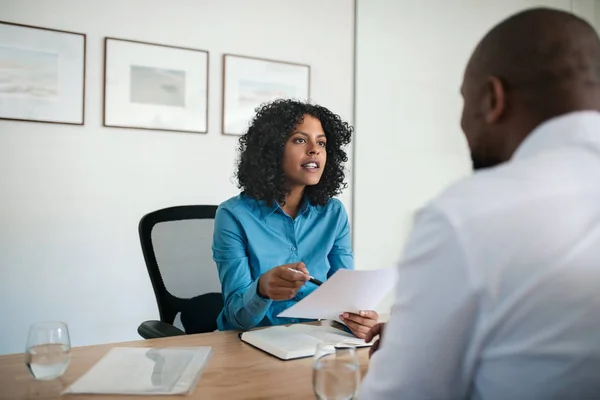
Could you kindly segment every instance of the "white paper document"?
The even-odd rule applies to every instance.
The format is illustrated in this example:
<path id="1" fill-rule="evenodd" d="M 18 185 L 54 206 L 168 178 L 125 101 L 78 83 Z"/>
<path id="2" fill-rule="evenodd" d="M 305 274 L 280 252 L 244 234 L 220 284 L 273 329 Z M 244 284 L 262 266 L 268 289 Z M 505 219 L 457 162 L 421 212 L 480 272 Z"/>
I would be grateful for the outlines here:
<path id="1" fill-rule="evenodd" d="M 164 395 L 189 394 L 195 387 L 212 353 L 211 347 L 198 346 L 200 347 L 154 348 L 114 347 L 88 371 L 63 392 L 66 394 L 118 394 L 141 395 Z"/>
<path id="2" fill-rule="evenodd" d="M 305 298 L 279 314 L 278 317 L 339 320 L 339 315 L 345 312 L 357 312 L 361 310 L 373 310 L 394 287 L 396 282 L 396 268 L 386 268 L 374 270 L 351 270 L 341 269 Z"/>

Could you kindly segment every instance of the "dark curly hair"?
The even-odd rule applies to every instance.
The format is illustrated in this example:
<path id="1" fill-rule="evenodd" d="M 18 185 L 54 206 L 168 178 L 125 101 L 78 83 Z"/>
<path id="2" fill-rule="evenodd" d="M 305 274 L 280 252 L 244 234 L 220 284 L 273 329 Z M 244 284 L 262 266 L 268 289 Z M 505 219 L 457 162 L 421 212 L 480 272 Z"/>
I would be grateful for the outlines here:
<path id="1" fill-rule="evenodd" d="M 349 159 L 343 147 L 350 143 L 353 129 L 349 124 L 341 120 L 341 118 L 324 107 L 294 100 L 280 99 L 258 107 L 248 130 L 239 140 L 239 155 L 236 174 L 238 186 L 246 195 L 269 204 L 276 200 L 279 204 L 284 204 L 287 195 L 290 191 L 282 167 L 282 162 L 285 143 L 297 125 L 301 123 L 305 115 L 309 115 L 319 120 L 327 138 L 326 145 L 327 160 L 319 184 L 305 187 L 305 194 L 312 205 L 325 205 L 330 198 L 341 193 L 347 186 L 345 180 L 344 164 Z"/>

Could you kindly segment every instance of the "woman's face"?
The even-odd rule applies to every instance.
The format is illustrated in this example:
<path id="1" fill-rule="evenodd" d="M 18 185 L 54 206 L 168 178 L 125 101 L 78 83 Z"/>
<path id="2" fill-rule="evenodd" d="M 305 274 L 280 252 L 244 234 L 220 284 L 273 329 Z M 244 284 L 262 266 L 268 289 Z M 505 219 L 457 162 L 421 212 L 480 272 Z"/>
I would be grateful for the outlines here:
<path id="1" fill-rule="evenodd" d="M 315 185 L 319 182 L 325 167 L 327 155 L 326 152 L 326 144 L 327 140 L 320 121 L 316 118 L 309 115 L 305 115 L 303 121 L 295 127 L 285 144 L 282 165 L 283 171 L 289 183 L 292 187 L 297 186 L 308 186 Z"/>

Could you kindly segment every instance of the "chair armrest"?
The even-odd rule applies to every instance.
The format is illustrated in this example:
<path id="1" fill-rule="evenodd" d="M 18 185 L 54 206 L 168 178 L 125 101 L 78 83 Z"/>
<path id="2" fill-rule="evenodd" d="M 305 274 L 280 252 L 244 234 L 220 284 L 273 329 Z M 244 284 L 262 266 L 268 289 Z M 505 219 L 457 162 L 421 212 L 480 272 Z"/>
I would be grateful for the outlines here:
<path id="1" fill-rule="evenodd" d="M 160 321 L 153 320 L 149 320 L 144 322 L 140 324 L 137 331 L 144 339 L 148 339 L 168 337 L 174 336 L 185 335 L 185 332 L 184 332 L 170 324 Z"/>

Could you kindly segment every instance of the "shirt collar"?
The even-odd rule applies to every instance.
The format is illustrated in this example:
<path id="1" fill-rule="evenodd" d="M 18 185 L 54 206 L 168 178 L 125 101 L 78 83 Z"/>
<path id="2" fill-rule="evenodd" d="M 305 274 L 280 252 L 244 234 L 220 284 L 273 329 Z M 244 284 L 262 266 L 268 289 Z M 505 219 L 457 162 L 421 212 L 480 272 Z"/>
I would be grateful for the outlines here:
<path id="1" fill-rule="evenodd" d="M 513 157 L 513 159 L 525 158 L 536 155 L 544 151 L 569 146 L 590 146 L 600 149 L 600 111 L 577 111 L 553 118 L 544 122 L 534 129 L 518 148 Z"/>
<path id="2" fill-rule="evenodd" d="M 261 200 L 256 200 L 260 211 L 261 217 L 264 220 L 278 210 L 281 210 L 282 213 L 285 213 L 279 204 L 275 201 L 270 205 L 265 202 Z M 306 196 L 304 196 L 301 205 L 298 215 L 302 215 L 307 213 L 316 208 L 312 204 L 311 206 L 310 202 Z"/>

